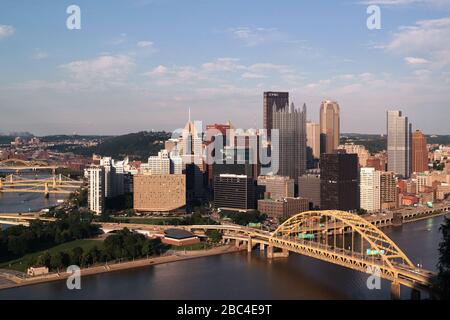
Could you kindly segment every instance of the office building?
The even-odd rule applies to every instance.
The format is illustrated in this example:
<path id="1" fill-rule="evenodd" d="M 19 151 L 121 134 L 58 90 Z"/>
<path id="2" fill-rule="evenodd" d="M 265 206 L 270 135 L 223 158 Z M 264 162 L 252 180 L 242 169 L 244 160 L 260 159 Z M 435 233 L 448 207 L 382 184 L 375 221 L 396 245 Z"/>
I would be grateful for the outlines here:
<path id="1" fill-rule="evenodd" d="M 293 103 L 292 103 L 288 110 L 273 111 L 273 129 L 278 129 L 279 133 L 278 150 L 274 145 L 275 141 L 272 141 L 272 159 L 278 159 L 278 172 L 273 172 L 274 175 L 285 176 L 295 180 L 298 184 L 298 177 L 306 172 L 306 105 L 304 105 L 302 110 L 296 109 Z"/>
<path id="2" fill-rule="evenodd" d="M 340 143 L 340 107 L 337 102 L 333 101 L 326 100 L 321 103 L 320 112 L 320 119 L 321 141 L 321 153 L 333 153 L 333 151 L 337 149 Z"/>
<path id="3" fill-rule="evenodd" d="M 303 198 L 308 199 L 310 205 L 310 209 L 321 208 L 321 187 L 320 170 L 308 170 L 307 173 L 299 177 L 299 197 Z"/>
<path id="4" fill-rule="evenodd" d="M 409 178 L 412 170 L 411 159 L 412 155 L 411 140 L 411 125 L 409 124 L 408 117 L 402 115 L 402 111 L 387 111 L 387 129 L 388 141 L 387 145 L 388 161 L 388 171 L 391 171 L 404 178 Z"/>
<path id="5" fill-rule="evenodd" d="M 424 172 L 429 170 L 428 163 L 428 154 L 427 141 L 426 137 L 420 130 L 416 130 L 412 135 L 412 172 L 419 173 Z"/>
<path id="6" fill-rule="evenodd" d="M 88 181 L 88 204 L 89 210 L 97 214 L 101 214 L 104 212 L 105 190 L 104 186 L 105 180 L 105 171 L 103 167 L 99 166 L 91 166 L 85 170 Z"/>
<path id="7" fill-rule="evenodd" d="M 270 195 L 270 199 L 275 200 L 280 200 L 284 198 L 293 198 L 295 189 L 294 179 L 290 179 L 289 177 L 277 176 L 260 176 L 257 180 L 257 185 L 264 188 L 264 192 L 269 195 Z"/>
<path id="8" fill-rule="evenodd" d="M 359 198 L 359 178 L 358 159 L 356 154 L 346 154 L 344 150 L 339 150 L 334 153 L 321 155 L 321 209 L 326 210 L 331 210 L 354 211 L 360 209 Z"/>
<path id="9" fill-rule="evenodd" d="M 346 153 L 351 154 L 357 154 L 358 158 L 359 166 L 362 167 L 366 167 L 370 154 L 368 150 L 362 145 L 358 145 L 351 143 L 347 143 L 343 145 L 340 145 L 338 148 L 346 151 Z"/>
<path id="10" fill-rule="evenodd" d="M 258 200 L 258 211 L 263 214 L 265 214 L 270 217 L 274 219 L 284 220 L 292 216 L 309 210 L 309 200 L 302 198 L 297 198 L 289 197 L 275 200 L 273 199 L 266 199 Z"/>
<path id="11" fill-rule="evenodd" d="M 177 174 L 151 175 L 146 175 L 140 174 L 134 176 L 133 186 L 134 188 L 134 209 L 139 212 L 171 212 L 183 207 L 186 205 L 186 176 Z"/>
<path id="12" fill-rule="evenodd" d="M 318 161 L 320 158 L 320 124 L 311 122 L 307 122 L 306 126 L 307 144 L 307 165 L 308 169 L 316 168 Z"/>
<path id="13" fill-rule="evenodd" d="M 398 207 L 398 199 L 397 182 L 394 172 L 381 172 L 380 179 L 380 197 L 381 209 L 394 209 Z"/>
<path id="14" fill-rule="evenodd" d="M 222 174 L 218 176 L 215 176 L 214 187 L 214 205 L 216 209 L 245 212 L 256 209 L 256 188 L 254 179 L 251 178 L 244 175 Z"/>
<path id="15" fill-rule="evenodd" d="M 381 182 L 381 172 L 377 171 L 373 168 L 360 168 L 360 207 L 365 210 L 369 212 L 376 212 L 380 211 L 381 207 L 381 190 L 380 186 Z"/>
<path id="16" fill-rule="evenodd" d="M 263 128 L 267 130 L 267 134 L 269 142 L 271 138 L 271 130 L 273 127 L 273 120 L 272 118 L 273 112 L 276 112 L 287 109 L 289 105 L 289 92 L 264 92 L 263 107 Z"/>

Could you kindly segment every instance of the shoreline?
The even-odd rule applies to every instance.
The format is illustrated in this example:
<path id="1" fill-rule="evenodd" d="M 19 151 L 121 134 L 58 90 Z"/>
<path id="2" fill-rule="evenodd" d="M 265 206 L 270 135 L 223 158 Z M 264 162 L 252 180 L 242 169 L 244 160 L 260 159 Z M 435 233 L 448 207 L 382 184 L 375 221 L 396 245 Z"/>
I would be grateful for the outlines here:
<path id="1" fill-rule="evenodd" d="M 236 253 L 245 250 L 229 245 L 222 246 L 206 250 L 194 251 L 182 251 L 166 256 L 151 257 L 138 260 L 97 266 L 81 269 L 81 276 L 89 276 L 106 273 L 153 266 L 157 265 L 206 257 L 224 254 Z M 0 275 L 0 279 L 5 279 L 13 283 L 0 284 L 0 290 L 4 290 L 50 282 L 66 280 L 71 274 L 65 273 L 53 273 L 42 276 L 38 276 L 33 278 L 27 278 L 23 279 L 16 276 L 7 277 Z"/>

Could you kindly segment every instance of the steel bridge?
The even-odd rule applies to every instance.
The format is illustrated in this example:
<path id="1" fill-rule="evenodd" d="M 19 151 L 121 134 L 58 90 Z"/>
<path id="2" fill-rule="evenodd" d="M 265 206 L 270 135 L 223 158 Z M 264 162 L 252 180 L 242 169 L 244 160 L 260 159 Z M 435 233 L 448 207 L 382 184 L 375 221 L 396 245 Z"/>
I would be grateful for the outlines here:
<path id="1" fill-rule="evenodd" d="M 400 284 L 413 289 L 412 293 L 416 297 L 420 296 L 420 290 L 431 291 L 431 280 L 435 275 L 431 271 L 416 267 L 401 249 L 379 229 L 364 218 L 352 213 L 332 210 L 334 211 L 313 211 L 300 213 L 289 219 L 272 232 L 237 226 L 220 225 L 216 226 L 188 226 L 184 228 L 192 231 L 221 230 L 225 241 L 235 240 L 237 246 L 246 245 L 249 253 L 255 245 L 259 245 L 261 250 L 267 249 L 267 258 L 287 257 L 290 252 L 300 254 L 364 273 L 371 273 L 391 282 L 391 294 L 394 299 L 400 299 Z M 282 252 L 276 252 L 277 248 Z"/>
<path id="2" fill-rule="evenodd" d="M 70 194 L 77 190 L 82 186 L 83 182 L 71 179 L 61 174 L 52 176 L 48 178 L 32 179 L 28 177 L 24 177 L 12 174 L 0 180 L 0 193 L 41 193 L 47 197 L 51 194 Z"/>
<path id="3" fill-rule="evenodd" d="M 7 159 L 0 162 L 0 170 L 10 170 L 18 172 L 28 170 L 36 171 L 39 170 L 52 170 L 54 174 L 58 168 L 62 168 L 65 166 L 54 165 L 50 165 L 46 162 L 33 160 L 34 161 L 28 161 L 20 159 Z"/>

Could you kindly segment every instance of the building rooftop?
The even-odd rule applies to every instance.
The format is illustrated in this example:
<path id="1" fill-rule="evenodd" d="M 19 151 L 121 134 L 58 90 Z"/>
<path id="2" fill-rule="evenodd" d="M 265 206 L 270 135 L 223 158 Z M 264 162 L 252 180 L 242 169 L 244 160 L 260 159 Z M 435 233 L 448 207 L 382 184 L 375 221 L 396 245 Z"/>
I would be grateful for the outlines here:
<path id="1" fill-rule="evenodd" d="M 192 233 L 186 230 L 178 229 L 168 229 L 164 231 L 164 233 L 166 238 L 171 238 L 180 240 L 185 239 L 196 237 L 195 234 Z"/>

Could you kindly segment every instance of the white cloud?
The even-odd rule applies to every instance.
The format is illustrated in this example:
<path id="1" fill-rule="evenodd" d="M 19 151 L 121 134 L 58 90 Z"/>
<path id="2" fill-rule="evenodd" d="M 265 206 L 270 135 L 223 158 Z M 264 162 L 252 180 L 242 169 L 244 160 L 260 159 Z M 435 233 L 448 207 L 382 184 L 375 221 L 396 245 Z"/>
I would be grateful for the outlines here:
<path id="1" fill-rule="evenodd" d="M 378 47 L 388 52 L 399 55 L 403 55 L 406 63 L 412 65 L 424 64 L 429 63 L 431 67 L 436 70 L 450 66 L 450 16 L 438 19 L 422 20 L 418 21 L 412 26 L 404 26 L 399 28 L 397 32 L 393 34 L 392 39 L 387 44 Z"/>
<path id="2" fill-rule="evenodd" d="M 33 54 L 32 57 L 33 59 L 38 60 L 42 60 L 48 58 L 48 53 L 38 48 L 36 49 L 35 49 Z"/>
<path id="3" fill-rule="evenodd" d="M 61 68 L 69 73 L 72 79 L 86 83 L 86 82 L 107 81 L 113 84 L 118 83 L 125 80 L 133 67 L 135 66 L 133 59 L 125 55 L 104 55 L 93 59 L 74 61 L 60 66 Z"/>
<path id="4" fill-rule="evenodd" d="M 137 43 L 137 47 L 142 48 L 149 48 L 153 47 L 154 43 L 151 41 L 140 41 Z"/>
<path id="5" fill-rule="evenodd" d="M 260 45 L 266 43 L 277 41 L 288 41 L 288 36 L 280 32 L 276 28 L 250 27 L 245 26 L 241 27 L 230 28 L 226 31 L 231 34 L 234 38 L 239 40 L 245 43 L 245 45 L 250 47 Z"/>
<path id="6" fill-rule="evenodd" d="M 0 25 L 0 39 L 8 37 L 14 34 L 15 33 L 15 29 L 11 26 L 7 25 Z"/>
<path id="7" fill-rule="evenodd" d="M 430 62 L 426 59 L 413 57 L 405 57 L 405 62 L 410 65 L 420 65 L 429 63 Z"/>

